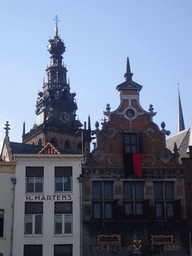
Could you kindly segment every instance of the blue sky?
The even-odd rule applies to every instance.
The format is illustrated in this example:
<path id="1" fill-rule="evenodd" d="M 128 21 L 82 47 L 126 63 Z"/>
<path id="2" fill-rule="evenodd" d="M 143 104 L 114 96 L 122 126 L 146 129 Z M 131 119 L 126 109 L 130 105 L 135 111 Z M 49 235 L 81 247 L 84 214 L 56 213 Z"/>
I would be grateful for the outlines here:
<path id="1" fill-rule="evenodd" d="M 140 95 L 140 104 L 146 111 L 152 103 L 157 114 L 154 118 L 154 122 L 160 125 L 163 120 L 166 124 L 166 129 L 170 130 L 172 135 L 177 132 L 178 82 L 180 86 L 181 99 L 186 128 L 190 127 L 192 118 L 192 39 L 192 0 L 186 0 L 73 0 L 69 1 L 61 0 L 44 0 L 22 1 L 2 0 L 0 10 L 1 23 L 0 68 L 0 144 L 4 138 L 4 124 L 8 120 L 11 128 L 10 135 L 10 141 L 21 142 L 23 120 L 26 122 L 26 131 L 30 130 L 36 121 L 35 107 L 38 90 L 42 90 L 43 80 L 46 76 L 45 69 L 50 60 L 50 55 L 47 49 L 49 36 L 54 37 L 55 22 L 53 21 L 57 9 L 59 18 L 59 34 L 64 41 L 66 48 L 64 55 L 64 62 L 67 66 L 71 87 L 71 92 L 76 92 L 76 99 L 78 107 L 77 115 L 81 122 L 87 121 L 90 114 L 93 130 L 95 121 L 101 122 L 107 102 L 111 105 L 111 110 L 115 110 L 119 104 L 119 97 L 116 86 L 124 81 L 124 76 L 126 65 L 126 57 L 130 59 L 131 70 L 134 74 L 132 79 L 143 86 Z"/>

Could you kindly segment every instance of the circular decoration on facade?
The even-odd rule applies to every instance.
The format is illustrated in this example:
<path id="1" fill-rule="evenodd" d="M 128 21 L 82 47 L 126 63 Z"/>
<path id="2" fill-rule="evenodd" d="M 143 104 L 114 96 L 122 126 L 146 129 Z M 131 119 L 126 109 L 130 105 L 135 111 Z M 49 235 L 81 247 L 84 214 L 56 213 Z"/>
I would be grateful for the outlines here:
<path id="1" fill-rule="evenodd" d="M 105 152 L 100 148 L 95 148 L 92 153 L 92 157 L 96 162 L 100 162 L 104 159 L 105 155 Z"/>
<path id="2" fill-rule="evenodd" d="M 126 112 L 127 117 L 132 118 L 135 116 L 135 111 L 132 109 L 128 109 Z"/>

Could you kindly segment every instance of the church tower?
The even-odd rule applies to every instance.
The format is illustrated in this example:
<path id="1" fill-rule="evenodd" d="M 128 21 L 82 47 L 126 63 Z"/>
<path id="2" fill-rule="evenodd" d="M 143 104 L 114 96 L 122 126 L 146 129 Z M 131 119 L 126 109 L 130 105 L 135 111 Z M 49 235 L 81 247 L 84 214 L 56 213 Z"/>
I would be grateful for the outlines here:
<path id="1" fill-rule="evenodd" d="M 46 70 L 47 77 L 47 81 L 43 83 L 43 90 L 38 92 L 36 107 L 37 122 L 34 126 L 29 132 L 25 134 L 25 128 L 23 128 L 23 143 L 28 144 L 42 145 L 43 146 L 50 142 L 55 146 L 61 148 L 77 150 L 77 149 L 81 149 L 81 135 L 80 128 L 82 125 L 79 120 L 76 120 L 76 114 L 77 106 L 75 99 L 76 94 L 70 92 L 70 85 L 67 81 L 67 70 L 62 61 L 64 56 L 62 56 L 65 51 L 65 47 L 64 43 L 58 35 L 58 17 L 56 14 L 55 22 L 56 20 L 55 37 L 49 40 L 48 50 L 51 55 L 49 68 L 48 66 Z"/>

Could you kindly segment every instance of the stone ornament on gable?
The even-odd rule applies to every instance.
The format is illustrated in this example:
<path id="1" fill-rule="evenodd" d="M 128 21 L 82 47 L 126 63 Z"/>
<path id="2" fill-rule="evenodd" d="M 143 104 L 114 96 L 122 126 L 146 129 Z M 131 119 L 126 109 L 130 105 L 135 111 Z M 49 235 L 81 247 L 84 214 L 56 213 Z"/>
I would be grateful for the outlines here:
<path id="1" fill-rule="evenodd" d="M 172 153 L 169 149 L 165 148 L 163 148 L 158 154 L 158 155 L 160 159 L 161 160 L 166 164 L 167 163 L 171 160 L 173 156 Z"/>
<path id="2" fill-rule="evenodd" d="M 94 160 L 98 163 L 102 161 L 103 160 L 105 156 L 105 152 L 100 148 L 96 148 L 92 151 L 92 155 L 91 153 L 93 160 Z"/>

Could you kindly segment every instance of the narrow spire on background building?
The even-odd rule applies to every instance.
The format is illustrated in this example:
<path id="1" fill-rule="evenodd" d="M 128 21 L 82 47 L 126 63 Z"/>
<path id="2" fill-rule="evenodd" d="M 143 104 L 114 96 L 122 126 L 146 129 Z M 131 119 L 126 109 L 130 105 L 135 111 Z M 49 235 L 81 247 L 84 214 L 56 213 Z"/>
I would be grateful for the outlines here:
<path id="1" fill-rule="evenodd" d="M 128 56 L 127 58 L 127 61 L 126 72 L 124 76 L 126 81 L 128 80 L 132 80 L 133 73 L 131 73 L 130 65 Z"/>
<path id="2" fill-rule="evenodd" d="M 183 115 L 181 101 L 180 97 L 179 84 L 178 85 L 178 129 L 177 131 L 178 133 L 184 130 L 185 130 L 184 120 Z"/>
<path id="3" fill-rule="evenodd" d="M 23 137 L 25 134 L 25 120 L 23 123 Z"/>

